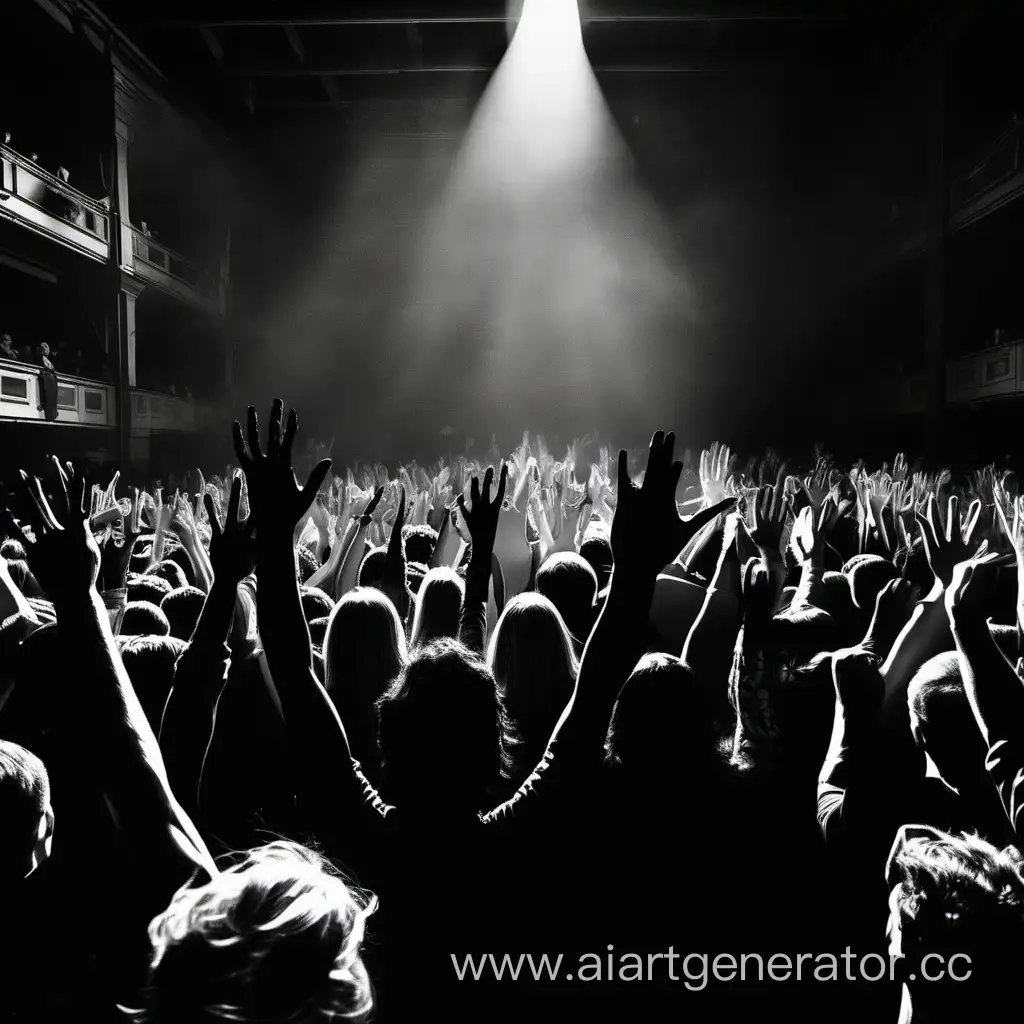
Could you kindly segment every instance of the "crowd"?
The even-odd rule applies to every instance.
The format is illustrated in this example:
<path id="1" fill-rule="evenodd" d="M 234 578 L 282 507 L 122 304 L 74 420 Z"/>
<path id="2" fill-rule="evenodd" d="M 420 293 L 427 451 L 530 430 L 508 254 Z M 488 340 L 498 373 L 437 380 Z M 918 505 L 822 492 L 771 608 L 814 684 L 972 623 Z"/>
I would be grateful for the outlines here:
<path id="1" fill-rule="evenodd" d="M 1024 617 L 1024 505 L 1013 474 L 987 467 L 963 479 L 910 464 L 840 467 L 821 451 L 804 467 L 771 451 L 742 465 L 723 444 L 675 462 L 675 435 L 655 433 L 647 453 L 571 448 L 560 461 L 536 438 L 502 459 L 331 471 L 331 461 L 292 457 L 298 421 L 276 401 L 268 421 L 234 425 L 238 466 L 207 479 L 195 472 L 175 490 L 93 482 L 57 459 L 22 476 L 20 498 L 3 515 L 0 602 L 0 1015 L 17 1020 L 259 1021 L 669 1019 L 731 1020 L 752 1013 L 788 1020 L 958 1020 L 984 1003 L 1013 1006 L 1013 966 L 1024 938 L 1024 863 L 1017 847 L 1024 787 Z M 809 956 L 803 977 L 724 979 L 706 967 L 743 954 Z M 486 957 L 565 956 L 558 980 L 480 973 L 460 981 L 460 964 Z M 827 960 L 851 952 L 885 961 L 884 979 L 827 973 Z M 589 957 L 606 971 L 589 984 L 571 975 Z"/>

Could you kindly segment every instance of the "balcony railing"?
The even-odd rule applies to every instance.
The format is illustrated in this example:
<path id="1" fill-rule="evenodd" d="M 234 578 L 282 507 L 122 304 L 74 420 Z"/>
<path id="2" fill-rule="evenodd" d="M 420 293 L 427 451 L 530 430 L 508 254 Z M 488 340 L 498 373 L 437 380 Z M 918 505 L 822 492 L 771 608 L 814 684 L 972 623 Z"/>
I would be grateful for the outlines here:
<path id="1" fill-rule="evenodd" d="M 221 425 L 221 410 L 215 403 L 196 400 L 178 398 L 139 388 L 131 388 L 131 435 L 136 437 L 165 432 L 196 433 Z"/>
<path id="2" fill-rule="evenodd" d="M 106 261 L 109 255 L 110 211 L 105 201 L 98 201 L 75 189 L 31 160 L 7 146 L 0 145 L 0 217 L 10 220 L 97 260 Z"/>
<path id="3" fill-rule="evenodd" d="M 947 365 L 946 389 L 947 401 L 951 404 L 962 404 L 1024 394 L 1024 341 L 1015 341 L 950 361 Z"/>
<path id="4" fill-rule="evenodd" d="M 218 272 L 205 269 L 136 227 L 128 226 L 131 235 L 132 269 L 140 278 L 186 301 L 212 311 L 219 312 L 223 310 L 226 288 Z"/>
<path id="5" fill-rule="evenodd" d="M 1022 169 L 1021 160 L 1021 141 L 1024 122 L 1015 122 L 998 137 L 973 167 L 954 181 L 950 189 L 950 211 L 954 214 L 965 209 L 1019 175 Z"/>
<path id="6" fill-rule="evenodd" d="M 57 373 L 57 419 L 47 421 L 42 405 L 40 389 L 40 367 L 0 358 L 0 421 L 34 422 L 91 427 L 112 428 L 116 425 L 116 409 L 115 388 L 111 384 Z"/>

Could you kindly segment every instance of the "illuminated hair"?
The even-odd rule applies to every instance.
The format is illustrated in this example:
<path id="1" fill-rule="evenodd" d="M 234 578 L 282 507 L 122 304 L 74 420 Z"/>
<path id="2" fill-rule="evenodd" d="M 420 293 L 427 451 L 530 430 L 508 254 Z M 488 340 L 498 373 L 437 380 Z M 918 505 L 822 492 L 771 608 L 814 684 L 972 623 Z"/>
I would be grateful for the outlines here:
<path id="1" fill-rule="evenodd" d="M 172 591 L 161 600 L 160 607 L 167 618 L 170 629 L 170 635 L 186 642 L 190 640 L 201 615 L 207 595 L 199 588 L 188 586 Z"/>
<path id="2" fill-rule="evenodd" d="M 169 636 L 171 631 L 169 622 L 166 615 L 157 605 L 146 600 L 128 601 L 123 615 L 120 632 L 122 636 Z"/>
<path id="3" fill-rule="evenodd" d="M 911 825 L 908 838 L 899 837 L 890 859 L 890 881 L 898 890 L 896 898 L 903 933 L 914 946 L 930 949 L 985 950 L 1019 950 L 1024 942 L 1024 856 L 1012 846 L 1001 849 L 973 834 L 951 835 L 930 828 L 915 836 Z"/>
<path id="4" fill-rule="evenodd" d="M 461 610 L 465 592 L 465 583 L 453 569 L 445 567 L 430 569 L 423 580 L 419 589 L 411 636 L 410 646 L 417 647 L 443 637 L 458 637 Z"/>
<path id="5" fill-rule="evenodd" d="M 144 1008 L 132 1014 L 148 1024 L 230 1020 L 307 1024 L 339 1018 L 350 1021 L 365 1021 L 374 1004 L 373 988 L 360 956 L 368 918 L 377 907 L 376 897 L 351 888 L 320 855 L 291 842 L 274 842 L 248 853 L 244 861 L 198 888 L 183 888 L 148 928 L 153 954 Z"/>
<path id="6" fill-rule="evenodd" d="M 592 566 L 575 552 L 557 552 L 549 557 L 538 570 L 536 580 L 537 591 L 549 599 L 558 610 L 571 634 L 581 647 L 585 644 L 593 625 L 594 617 L 594 603 L 598 593 L 598 578 Z"/>
<path id="7" fill-rule="evenodd" d="M 368 587 L 360 587 L 343 596 L 331 611 L 323 646 L 326 686 L 339 710 L 355 707 L 371 707 L 404 667 L 407 660 L 407 648 L 404 630 L 393 603 L 378 590 Z"/>
<path id="8" fill-rule="evenodd" d="M 487 650 L 487 663 L 504 698 L 506 709 L 512 717 L 522 738 L 528 747 L 539 746 L 542 753 L 561 714 L 572 695 L 579 667 L 571 636 L 559 612 L 548 598 L 535 593 L 523 593 L 512 598 L 505 607 L 495 627 Z"/>
<path id="9" fill-rule="evenodd" d="M 438 532 L 428 525 L 407 525 L 403 527 L 402 534 L 407 561 L 428 564 L 438 539 Z"/>
<path id="10" fill-rule="evenodd" d="M 478 804 L 507 775 L 511 765 L 510 750 L 515 738 L 500 693 L 488 668 L 472 651 L 457 641 L 446 637 L 416 650 L 402 673 L 378 702 L 380 743 L 389 795 L 394 794 L 396 803 L 410 802 L 426 806 L 446 798 L 454 805 L 477 803 L 477 809 L 489 809 Z M 439 794 L 434 767 L 441 756 L 458 759 L 459 769 Z"/>

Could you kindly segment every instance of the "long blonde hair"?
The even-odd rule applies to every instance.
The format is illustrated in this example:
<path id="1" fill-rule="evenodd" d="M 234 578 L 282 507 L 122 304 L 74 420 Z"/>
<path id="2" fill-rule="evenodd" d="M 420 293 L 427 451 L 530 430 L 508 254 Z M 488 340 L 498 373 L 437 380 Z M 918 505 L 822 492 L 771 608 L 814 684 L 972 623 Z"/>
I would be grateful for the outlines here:
<path id="1" fill-rule="evenodd" d="M 241 863 L 219 874 L 202 887 L 180 889 L 166 910 L 150 923 L 149 933 L 153 954 L 144 1009 L 131 1014 L 146 1024 L 181 1024 L 214 1020 L 311 1022 L 327 1019 L 366 1020 L 374 1004 L 373 988 L 360 955 L 368 917 L 376 910 L 377 897 L 353 888 L 317 853 L 291 842 L 280 841 L 250 851 Z"/>

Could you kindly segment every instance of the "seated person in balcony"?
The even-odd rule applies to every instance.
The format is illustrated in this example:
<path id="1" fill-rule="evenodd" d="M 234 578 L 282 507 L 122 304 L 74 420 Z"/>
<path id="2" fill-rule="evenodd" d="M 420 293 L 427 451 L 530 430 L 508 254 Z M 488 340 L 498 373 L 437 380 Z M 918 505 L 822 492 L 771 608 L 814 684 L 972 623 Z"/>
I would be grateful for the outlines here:
<path id="1" fill-rule="evenodd" d="M 5 333 L 0 336 L 0 357 L 15 360 L 20 358 L 18 352 L 14 349 L 11 334 Z"/>

